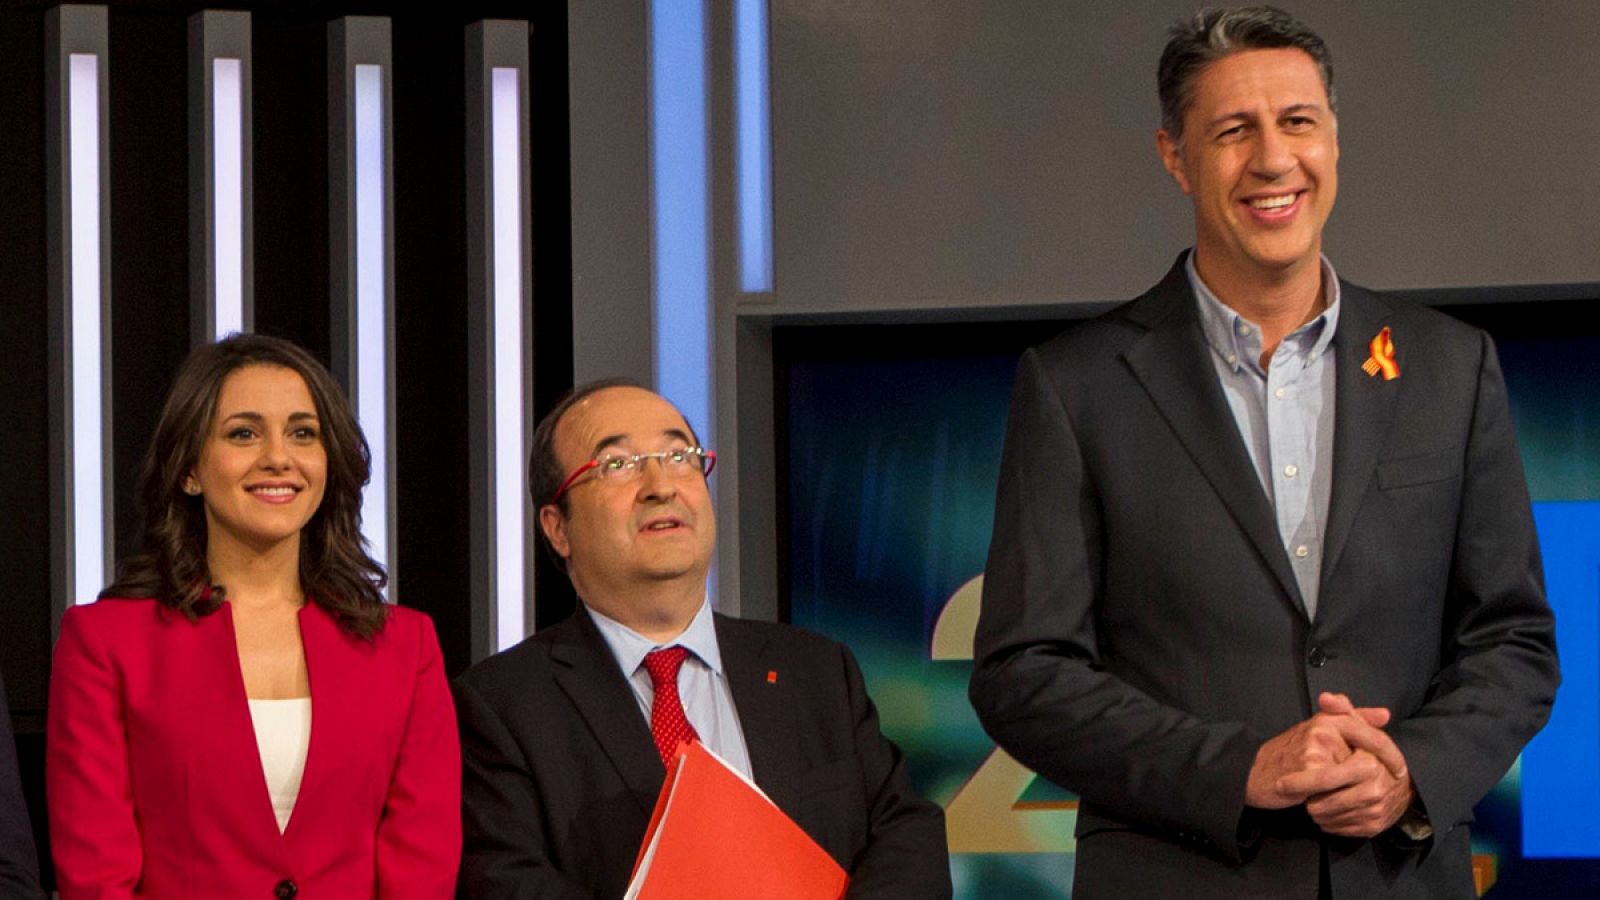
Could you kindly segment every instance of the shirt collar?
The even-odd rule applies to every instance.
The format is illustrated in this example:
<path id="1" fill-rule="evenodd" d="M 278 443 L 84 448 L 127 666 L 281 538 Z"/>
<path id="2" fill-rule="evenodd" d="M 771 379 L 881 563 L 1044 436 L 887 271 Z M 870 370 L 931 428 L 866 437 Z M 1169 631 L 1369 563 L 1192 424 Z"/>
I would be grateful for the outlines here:
<path id="1" fill-rule="evenodd" d="M 1235 372 L 1248 363 L 1253 369 L 1259 368 L 1260 328 L 1221 301 L 1202 280 L 1195 267 L 1192 250 L 1185 260 L 1185 271 L 1197 300 L 1202 330 L 1209 345 Z M 1326 351 L 1336 332 L 1340 306 L 1340 282 L 1330 262 L 1325 255 L 1320 258 L 1324 292 L 1329 302 L 1323 312 L 1286 337 L 1284 343 L 1294 346 L 1302 353 L 1305 364 L 1312 362 Z"/>
<path id="2" fill-rule="evenodd" d="M 630 678 L 640 668 L 646 655 L 653 650 L 682 645 L 715 673 L 722 674 L 722 664 L 711 605 L 706 598 L 684 632 L 664 643 L 657 643 L 586 605 L 587 610 L 625 677 Z"/>

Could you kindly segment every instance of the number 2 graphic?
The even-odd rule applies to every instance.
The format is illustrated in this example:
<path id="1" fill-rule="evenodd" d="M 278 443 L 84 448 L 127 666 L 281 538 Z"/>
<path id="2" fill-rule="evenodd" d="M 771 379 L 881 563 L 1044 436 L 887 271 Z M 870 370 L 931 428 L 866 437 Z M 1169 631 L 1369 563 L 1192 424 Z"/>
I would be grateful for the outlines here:
<path id="1" fill-rule="evenodd" d="M 997 746 L 946 805 L 947 839 L 951 853 L 1058 853 L 1075 851 L 1074 831 L 1078 804 L 1076 800 L 1032 802 L 1020 799 L 1038 776 Z M 981 574 L 964 583 L 947 599 L 936 623 L 930 649 L 932 661 L 973 660 L 973 645 L 980 606 L 983 578 Z"/>

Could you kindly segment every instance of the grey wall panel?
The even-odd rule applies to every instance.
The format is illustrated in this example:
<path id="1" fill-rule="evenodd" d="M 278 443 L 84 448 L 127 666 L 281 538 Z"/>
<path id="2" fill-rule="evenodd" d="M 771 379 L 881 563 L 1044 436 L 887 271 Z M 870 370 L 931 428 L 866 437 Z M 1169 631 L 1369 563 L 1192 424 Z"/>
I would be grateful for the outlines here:
<path id="1" fill-rule="evenodd" d="M 1167 24 L 1198 3 L 967 2 L 774 0 L 771 13 L 776 303 L 779 314 L 1043 304 L 1127 297 L 1152 283 L 1191 236 L 1188 204 L 1159 166 L 1152 140 L 1158 119 L 1154 73 Z M 1552 0 L 1509 8 L 1498 3 L 1299 2 L 1292 10 L 1324 35 L 1334 53 L 1341 108 L 1341 194 L 1326 245 L 1341 273 L 1380 287 L 1589 282 L 1600 278 L 1600 68 L 1591 61 L 1600 29 L 1600 5 L 1580 0 Z"/>
<path id="2" fill-rule="evenodd" d="M 648 385 L 653 381 L 651 222 L 647 5 L 629 0 L 588 0 L 568 3 L 568 32 L 570 93 L 573 377 L 575 383 L 624 374 Z"/>
<path id="3" fill-rule="evenodd" d="M 1353 276 L 1377 286 L 1415 288 L 1600 281 L 1600 90 L 1600 67 L 1595 61 L 1600 35 L 1600 4 L 1581 0 L 1544 0 L 1512 6 L 1484 2 L 1401 4 L 1318 4 L 1338 60 L 1341 103 L 1341 195 L 1330 232 L 1329 255 Z"/>

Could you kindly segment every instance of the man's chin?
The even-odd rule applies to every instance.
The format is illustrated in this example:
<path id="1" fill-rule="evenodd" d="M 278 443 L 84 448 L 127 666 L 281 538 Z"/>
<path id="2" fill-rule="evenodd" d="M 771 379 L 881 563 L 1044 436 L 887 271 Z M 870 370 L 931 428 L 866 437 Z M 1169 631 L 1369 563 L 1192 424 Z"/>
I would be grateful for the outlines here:
<path id="1" fill-rule="evenodd" d="M 668 582 L 695 579 L 703 581 L 710 566 L 689 560 L 658 560 L 643 565 L 640 570 L 641 577 L 646 580 L 656 582 Z"/>
<path id="2" fill-rule="evenodd" d="M 1287 233 L 1278 235 L 1265 235 L 1242 246 L 1242 254 L 1253 266 L 1262 271 L 1286 273 L 1297 270 L 1309 263 L 1320 263 L 1320 240 L 1302 233 Z"/>

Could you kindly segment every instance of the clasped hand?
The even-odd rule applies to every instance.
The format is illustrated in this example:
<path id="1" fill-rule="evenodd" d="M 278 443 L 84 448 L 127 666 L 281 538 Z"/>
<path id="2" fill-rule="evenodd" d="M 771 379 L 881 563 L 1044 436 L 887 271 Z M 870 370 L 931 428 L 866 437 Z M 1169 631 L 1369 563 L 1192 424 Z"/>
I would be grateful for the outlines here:
<path id="1" fill-rule="evenodd" d="M 1383 708 L 1357 708 L 1346 695 L 1324 692 L 1318 696 L 1318 713 L 1265 742 L 1258 752 L 1247 781 L 1246 804 L 1257 808 L 1280 809 L 1304 803 L 1312 819 L 1327 833 L 1351 837 L 1370 838 L 1393 826 L 1405 812 L 1414 798 L 1414 789 L 1403 754 L 1382 728 L 1390 721 L 1390 712 Z"/>

